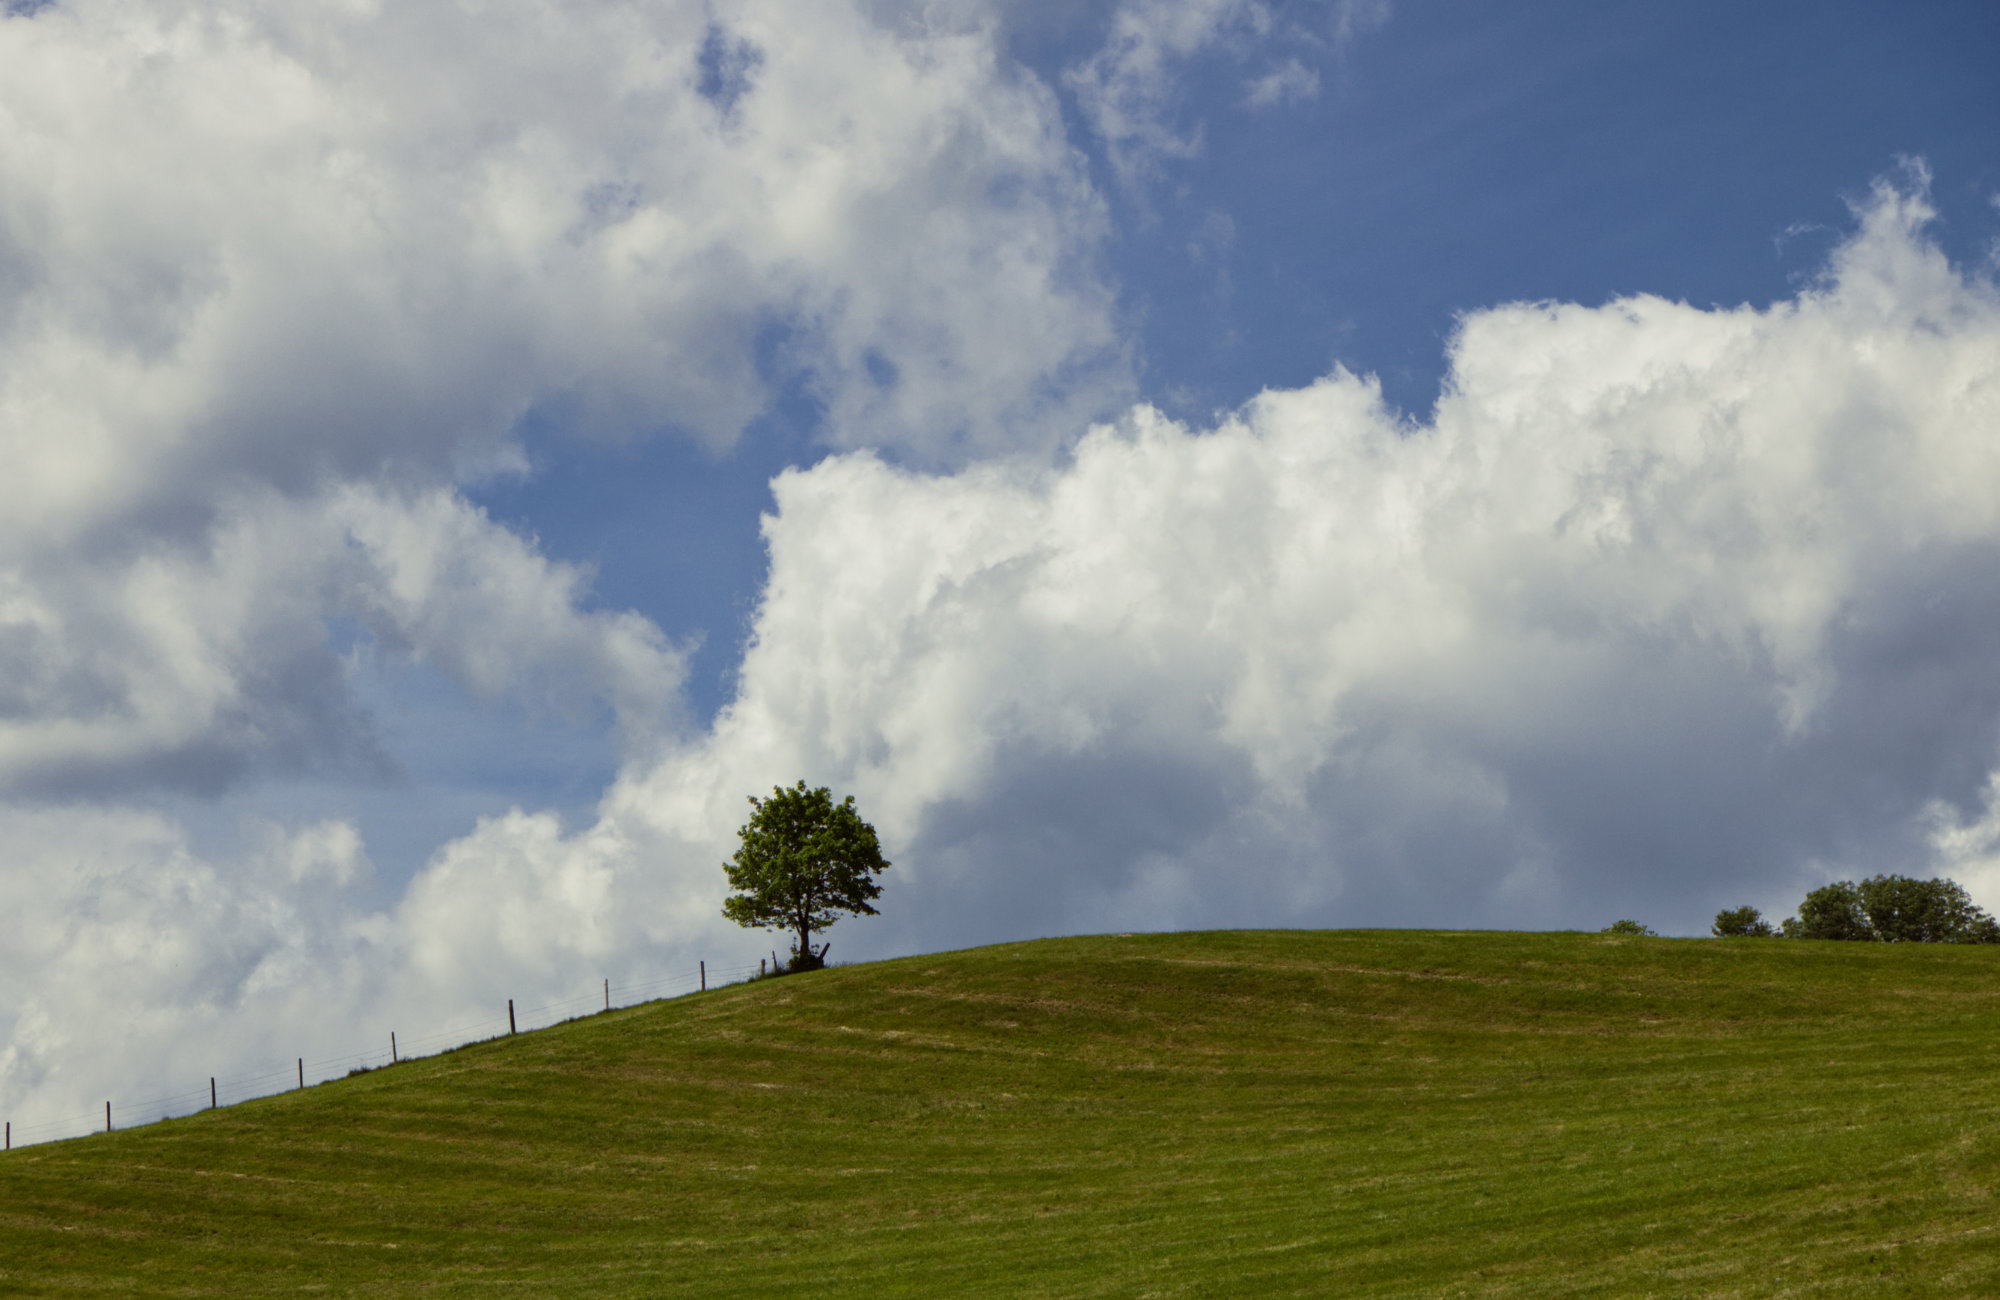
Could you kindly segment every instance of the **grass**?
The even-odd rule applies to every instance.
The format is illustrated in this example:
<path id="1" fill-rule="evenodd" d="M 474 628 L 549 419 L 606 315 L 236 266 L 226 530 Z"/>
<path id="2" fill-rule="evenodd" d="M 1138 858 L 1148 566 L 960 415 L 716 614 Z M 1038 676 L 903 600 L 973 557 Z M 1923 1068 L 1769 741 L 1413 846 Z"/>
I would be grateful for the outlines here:
<path id="1" fill-rule="evenodd" d="M 830 970 L 637 1007 L 147 1128 L 18 1150 L 0 1160 L 0 1291 L 22 1294 L 338 1294 L 673 1296 L 1867 1296 L 2000 1294 L 2000 949 L 1791 942 L 1616 939 L 1593 935 L 1394 932 L 1229 932 L 1051 940 Z"/>

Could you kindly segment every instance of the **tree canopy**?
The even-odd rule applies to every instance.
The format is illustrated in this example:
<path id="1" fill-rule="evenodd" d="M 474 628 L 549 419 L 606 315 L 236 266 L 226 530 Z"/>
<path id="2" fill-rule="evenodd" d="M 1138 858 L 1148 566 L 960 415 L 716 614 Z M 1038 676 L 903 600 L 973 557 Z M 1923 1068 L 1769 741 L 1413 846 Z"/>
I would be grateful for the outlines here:
<path id="1" fill-rule="evenodd" d="M 748 797 L 755 813 L 739 831 L 740 847 L 724 867 L 730 886 L 738 892 L 725 899 L 724 915 L 744 926 L 793 933 L 792 970 L 811 969 L 823 965 L 828 945 L 813 948 L 812 935 L 830 926 L 840 914 L 877 914 L 871 903 L 882 892 L 872 878 L 887 869 L 874 828 L 858 815 L 852 795 L 835 805 L 827 787 L 808 788 L 802 779 L 793 788 L 775 787 L 770 798 Z"/>
<path id="2" fill-rule="evenodd" d="M 1745 906 L 1733 909 L 1726 909 L 1718 913 L 1712 925 L 1712 932 L 1715 937 L 1769 937 L 1773 935 L 1773 928 L 1762 916 L 1758 909 L 1752 906 Z"/>
<path id="3" fill-rule="evenodd" d="M 1785 920 L 1781 933 L 1794 938 L 1897 942 L 1966 943 L 2000 943 L 2000 924 L 1974 903 L 1960 885 L 1947 878 L 1920 880 L 1900 875 L 1877 875 L 1859 882 L 1837 881 L 1810 892 L 1802 903 L 1797 917 Z"/>

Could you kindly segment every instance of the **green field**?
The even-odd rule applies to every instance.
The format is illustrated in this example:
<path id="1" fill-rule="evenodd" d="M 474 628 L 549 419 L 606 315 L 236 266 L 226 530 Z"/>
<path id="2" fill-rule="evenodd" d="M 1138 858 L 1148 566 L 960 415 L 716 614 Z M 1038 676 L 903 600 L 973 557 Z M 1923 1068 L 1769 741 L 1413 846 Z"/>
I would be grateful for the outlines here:
<path id="1" fill-rule="evenodd" d="M 806 1296 L 1561 1296 L 2000 1295 L 2000 949 L 1489 932 L 1240 932 L 1061 939 L 849 967 L 647 1004 L 189 1118 L 0 1156 L 0 1293 Z"/>

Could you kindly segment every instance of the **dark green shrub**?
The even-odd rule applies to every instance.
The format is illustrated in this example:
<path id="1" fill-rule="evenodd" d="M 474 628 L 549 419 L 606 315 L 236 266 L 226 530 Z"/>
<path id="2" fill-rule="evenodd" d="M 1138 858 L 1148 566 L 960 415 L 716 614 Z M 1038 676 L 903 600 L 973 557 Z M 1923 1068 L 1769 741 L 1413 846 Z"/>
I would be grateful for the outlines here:
<path id="1" fill-rule="evenodd" d="M 1785 937 L 1896 942 L 1967 943 L 2000 943 L 2000 923 L 1972 902 L 1962 887 L 1946 877 L 1926 880 L 1880 873 L 1857 884 L 1840 880 L 1809 893 L 1800 908 L 1799 917 L 1786 920 L 1782 929 Z"/>
<path id="2" fill-rule="evenodd" d="M 1783 923 L 1782 932 L 1787 938 L 1863 941 L 1877 938 L 1867 917 L 1858 888 L 1849 881 L 1837 881 L 1810 892 L 1801 904 L 1797 918 L 1789 918 Z"/>
<path id="3" fill-rule="evenodd" d="M 1726 909 L 1718 913 L 1712 926 L 1712 932 L 1715 937 L 1771 937 L 1774 933 L 1773 927 L 1761 917 L 1759 910 L 1749 905 L 1733 909 Z"/>
<path id="4" fill-rule="evenodd" d="M 1631 919 L 1619 919 L 1601 932 L 1608 935 L 1643 936 L 1655 936 L 1655 932 L 1641 923 Z"/>
<path id="5" fill-rule="evenodd" d="M 1877 939 L 1890 942 L 1994 942 L 1995 921 L 1970 900 L 1963 888 L 1950 879 L 1919 880 L 1895 875 L 1877 875 L 1861 882 L 1857 889 Z"/>

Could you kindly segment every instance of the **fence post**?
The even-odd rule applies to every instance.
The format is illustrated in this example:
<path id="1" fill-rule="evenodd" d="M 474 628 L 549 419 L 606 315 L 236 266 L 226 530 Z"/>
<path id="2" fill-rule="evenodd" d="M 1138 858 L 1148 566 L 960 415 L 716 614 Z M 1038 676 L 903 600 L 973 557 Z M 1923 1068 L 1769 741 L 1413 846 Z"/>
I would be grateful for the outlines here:
<path id="1" fill-rule="evenodd" d="M 510 998 L 508 1001 L 508 1007 L 510 1030 L 510 1035 L 517 1033 L 515 1018 L 514 1000 Z"/>
<path id="2" fill-rule="evenodd" d="M 392 1064 L 399 1060 L 395 1031 L 392 1030 L 391 1034 L 392 1056 Z"/>
<path id="3" fill-rule="evenodd" d="M 6 1134 L 5 1149 L 11 1151 L 11 1121 L 6 1121 Z"/>
<path id="4" fill-rule="evenodd" d="M 604 989 L 605 1011 L 611 1010 L 611 1003 L 609 993 L 608 976 L 604 980 Z"/>
<path id="5" fill-rule="evenodd" d="M 211 1109 L 217 1108 L 216 1082 L 215 1077 L 211 1076 Z"/>
<path id="6" fill-rule="evenodd" d="M 706 990 L 705 971 L 705 960 L 700 961 L 700 986 L 702 991 Z"/>
<path id="7" fill-rule="evenodd" d="M 106 1130 L 107 1134 L 112 1131 L 111 1114 L 111 1104 L 108 1099 L 105 1104 L 106 1122 Z"/>
<path id="8" fill-rule="evenodd" d="M 299 1086 L 302 1090 L 304 1086 L 303 1073 L 303 1062 L 302 1058 L 298 1058 L 298 1074 Z"/>

